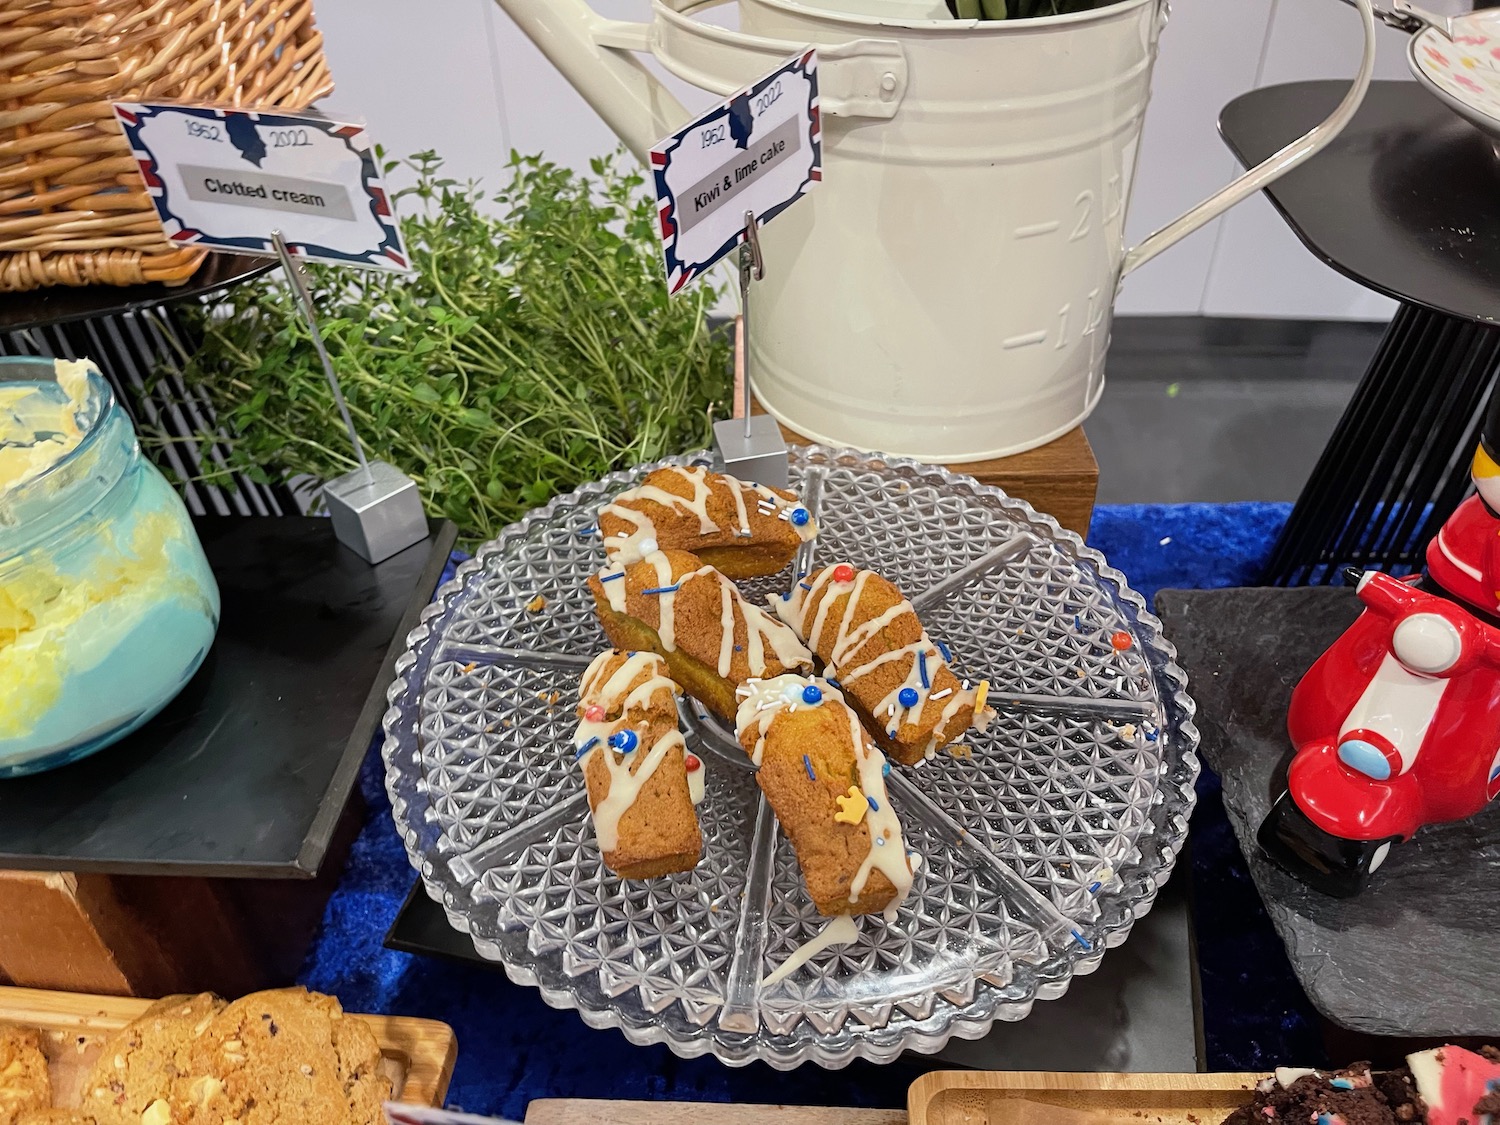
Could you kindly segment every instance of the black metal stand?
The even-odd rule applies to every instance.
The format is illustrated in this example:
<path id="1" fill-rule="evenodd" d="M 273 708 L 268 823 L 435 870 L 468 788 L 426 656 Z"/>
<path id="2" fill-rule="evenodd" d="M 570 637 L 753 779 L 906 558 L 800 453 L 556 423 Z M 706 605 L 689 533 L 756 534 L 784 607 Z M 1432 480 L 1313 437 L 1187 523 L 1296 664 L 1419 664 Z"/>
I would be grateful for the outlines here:
<path id="1" fill-rule="evenodd" d="M 1500 363 L 1500 226 L 1497 222 L 1496 159 L 1490 140 L 1412 82 L 1375 81 L 1355 118 L 1332 145 L 1267 189 L 1270 200 L 1311 252 L 1338 271 L 1402 304 L 1284 529 L 1261 580 L 1268 585 L 1333 584 L 1344 565 L 1404 572 L 1420 567 L 1426 543 L 1466 494 L 1469 462 Z M 1263 87 L 1232 101 L 1220 116 L 1220 132 L 1246 165 L 1259 162 L 1316 122 L 1345 94 L 1345 82 L 1319 81 Z"/>
<path id="2" fill-rule="evenodd" d="M 202 394 L 189 389 L 178 376 L 181 357 L 191 354 L 197 343 L 175 311 L 174 304 L 228 288 L 263 274 L 275 263 L 231 254 L 211 254 L 195 276 L 180 287 L 149 285 L 120 288 L 51 289 L 6 296 L 0 303 L 0 354 L 95 360 L 139 433 L 148 436 L 142 445 L 153 461 L 171 474 L 192 515 L 293 515 L 302 510 L 286 485 L 265 485 L 235 473 L 233 489 L 203 485 L 194 435 L 211 430 L 212 408 Z M 209 458 L 222 458 L 222 450 L 212 449 Z"/>
<path id="3" fill-rule="evenodd" d="M 1469 485 L 1469 466 L 1483 414 L 1500 374 L 1500 327 L 1475 323 L 1405 303 L 1397 313 L 1316 466 L 1276 544 L 1261 579 L 1267 585 L 1334 584 L 1344 565 L 1406 573 L 1420 568 L 1426 544 L 1465 495 Z"/>

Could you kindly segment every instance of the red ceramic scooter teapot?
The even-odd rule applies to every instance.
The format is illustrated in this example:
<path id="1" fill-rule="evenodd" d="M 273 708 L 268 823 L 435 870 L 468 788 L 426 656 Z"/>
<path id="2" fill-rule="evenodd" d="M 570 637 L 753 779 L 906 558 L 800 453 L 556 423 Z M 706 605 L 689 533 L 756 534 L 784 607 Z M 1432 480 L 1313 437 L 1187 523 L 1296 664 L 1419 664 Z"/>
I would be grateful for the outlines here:
<path id="1" fill-rule="evenodd" d="M 1493 406 L 1472 469 L 1478 493 L 1463 502 L 1428 546 L 1426 573 L 1403 580 L 1372 571 L 1359 576 L 1356 588 L 1365 610 L 1354 624 L 1322 655 L 1293 690 L 1287 725 L 1296 751 L 1287 772 L 1286 785 L 1259 830 L 1259 843 L 1272 859 L 1311 886 L 1331 895 L 1350 896 L 1363 889 L 1396 842 L 1408 839 L 1422 826 L 1462 819 L 1477 813 L 1500 792 L 1500 597 L 1500 467 L 1493 452 L 1500 434 L 1500 410 Z"/>

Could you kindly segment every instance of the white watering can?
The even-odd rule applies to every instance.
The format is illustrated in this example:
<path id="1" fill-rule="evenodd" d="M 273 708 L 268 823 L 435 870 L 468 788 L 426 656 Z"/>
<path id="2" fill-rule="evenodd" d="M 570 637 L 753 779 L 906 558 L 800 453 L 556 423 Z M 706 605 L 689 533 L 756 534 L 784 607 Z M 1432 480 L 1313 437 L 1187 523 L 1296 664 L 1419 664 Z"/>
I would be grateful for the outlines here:
<path id="1" fill-rule="evenodd" d="M 824 177 L 820 187 L 762 231 L 767 277 L 755 285 L 750 363 L 756 395 L 775 418 L 811 439 L 941 462 L 973 461 L 1021 452 L 1064 434 L 1087 417 L 1100 397 L 1114 296 L 1124 275 L 1322 149 L 1352 117 L 1368 88 L 1376 52 L 1370 0 L 1357 0 L 1365 35 L 1361 67 L 1346 97 L 1327 120 L 1131 250 L 1124 247 L 1124 223 L 1157 43 L 1168 12 L 1167 0 L 1128 0 L 1084 13 L 1013 21 L 953 20 L 938 0 L 738 0 L 738 32 L 697 18 L 725 0 L 654 0 L 650 25 L 603 19 L 582 0 L 498 0 L 638 157 L 692 116 L 635 57 L 649 52 L 671 73 L 712 93 L 728 96 L 812 43 L 819 51 Z"/>

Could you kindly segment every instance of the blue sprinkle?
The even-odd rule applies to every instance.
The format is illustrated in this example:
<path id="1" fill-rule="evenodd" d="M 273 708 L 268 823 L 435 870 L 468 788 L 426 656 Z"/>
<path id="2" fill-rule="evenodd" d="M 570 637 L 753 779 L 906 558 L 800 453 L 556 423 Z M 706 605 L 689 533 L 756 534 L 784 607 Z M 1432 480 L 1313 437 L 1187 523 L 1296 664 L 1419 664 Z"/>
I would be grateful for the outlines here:
<path id="1" fill-rule="evenodd" d="M 839 681 L 832 677 L 825 677 L 827 683 L 836 689 L 841 689 L 841 685 Z"/>
<path id="2" fill-rule="evenodd" d="M 810 591 L 812 590 L 812 586 L 804 581 L 797 584 L 803 589 Z"/>
<path id="3" fill-rule="evenodd" d="M 1354 1086 L 1353 1082 L 1346 1078 L 1340 1077 L 1335 1077 L 1330 1080 L 1330 1086 L 1337 1089 L 1346 1090 L 1353 1090 Z"/>
<path id="4" fill-rule="evenodd" d="M 790 516 L 791 522 L 797 526 L 805 526 L 810 520 L 810 513 L 804 508 L 799 506 L 793 509 Z"/>
<path id="5" fill-rule="evenodd" d="M 805 570 L 800 572 L 795 576 L 799 579 L 807 577 L 810 572 Z"/>
<path id="6" fill-rule="evenodd" d="M 599 576 L 602 583 L 605 582 L 622 578 L 624 577 L 624 571 Z"/>
<path id="7" fill-rule="evenodd" d="M 889 775 L 891 768 L 889 761 L 887 761 L 882 763 L 882 776 L 884 777 Z"/>
<path id="8" fill-rule="evenodd" d="M 867 796 L 867 801 L 871 810 L 874 811 L 879 811 L 879 806 L 876 800 L 872 797 Z"/>
<path id="9" fill-rule="evenodd" d="M 940 652 L 945 662 L 952 664 L 952 657 L 951 652 L 945 644 L 941 641 L 936 641 L 936 645 Z"/>
<path id="10" fill-rule="evenodd" d="M 575 755 L 575 760 L 579 759 L 589 752 L 599 741 L 599 737 L 595 736 L 590 738 L 587 742 L 576 750 Z"/>
<path id="11" fill-rule="evenodd" d="M 918 656 L 919 674 L 923 689 L 929 689 L 931 685 L 929 680 L 927 668 L 926 656 L 926 652 L 919 652 Z"/>
<path id="12" fill-rule="evenodd" d="M 734 647 L 734 651 L 743 651 L 743 646 L 735 645 Z"/>
<path id="13" fill-rule="evenodd" d="M 878 846 L 884 846 L 885 842 L 884 838 L 878 836 L 874 838 L 874 843 Z"/>
<path id="14" fill-rule="evenodd" d="M 803 758 L 804 765 L 807 775 L 810 780 L 816 780 L 816 777 L 808 755 L 804 753 Z"/>
<path id="15" fill-rule="evenodd" d="M 645 595 L 658 595 L 676 592 L 679 588 L 679 584 L 644 589 L 640 592 Z"/>
<path id="16" fill-rule="evenodd" d="M 822 692 L 816 685 L 810 684 L 802 690 L 802 698 L 805 703 L 812 705 L 820 703 L 822 699 Z"/>
<path id="17" fill-rule="evenodd" d="M 1071 931 L 1071 935 L 1077 943 L 1081 945 L 1085 951 L 1091 951 L 1092 947 L 1085 937 L 1076 929 Z"/>
<path id="18" fill-rule="evenodd" d="M 898 694 L 898 703 L 905 708 L 913 708 L 918 702 L 920 697 L 918 692 L 914 688 L 906 687 L 900 690 Z"/>
<path id="19" fill-rule="evenodd" d="M 888 733 L 889 737 L 894 741 L 897 737 L 899 728 L 892 728 Z"/>
<path id="20" fill-rule="evenodd" d="M 639 738 L 634 730 L 626 729 L 611 735 L 608 741 L 611 747 L 623 753 L 631 753 L 636 749 L 639 743 Z"/>
<path id="21" fill-rule="evenodd" d="M 1147 730 L 1145 735 L 1147 742 L 1153 742 L 1157 741 L 1158 733 L 1156 729 L 1152 728 Z"/>
<path id="22" fill-rule="evenodd" d="M 1089 885 L 1088 889 L 1089 893 L 1097 893 L 1102 885 L 1100 882 L 1096 881 Z"/>
<path id="23" fill-rule="evenodd" d="M 781 597 L 783 601 L 789 601 L 792 595 L 790 591 L 782 593 Z"/>
<path id="24" fill-rule="evenodd" d="M 1075 630 L 1082 631 L 1084 628 L 1079 615 L 1074 615 L 1073 622 Z"/>
<path id="25" fill-rule="evenodd" d="M 1327 1113 L 1319 1113 L 1317 1120 L 1319 1125 L 1333 1125 L 1333 1116 Z"/>
<path id="26" fill-rule="evenodd" d="M 598 529 L 596 526 L 589 526 L 581 529 L 578 533 L 580 537 L 586 537 L 591 535 L 597 533 Z"/>

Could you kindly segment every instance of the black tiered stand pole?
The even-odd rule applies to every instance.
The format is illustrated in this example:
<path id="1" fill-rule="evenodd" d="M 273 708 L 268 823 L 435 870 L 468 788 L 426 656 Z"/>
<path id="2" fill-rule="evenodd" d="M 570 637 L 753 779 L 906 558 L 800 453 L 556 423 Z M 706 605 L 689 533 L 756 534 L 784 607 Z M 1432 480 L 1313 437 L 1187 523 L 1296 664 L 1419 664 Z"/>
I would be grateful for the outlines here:
<path id="1" fill-rule="evenodd" d="M 1464 495 L 1469 479 L 1469 459 L 1477 438 L 1484 405 L 1491 397 L 1500 368 L 1500 328 L 1464 320 L 1407 303 L 1398 310 L 1279 537 L 1261 579 L 1267 585 L 1332 584 L 1344 565 L 1407 571 L 1420 568 L 1424 547 Z"/>
<path id="2" fill-rule="evenodd" d="M 1338 271 L 1401 304 L 1286 524 L 1260 579 L 1266 585 L 1333 584 L 1347 565 L 1403 572 L 1421 568 L 1424 546 L 1464 496 L 1483 409 L 1495 389 L 1500 365 L 1500 200 L 1494 189 L 1500 173 L 1494 140 L 1460 118 L 1414 82 L 1375 81 L 1355 118 L 1325 150 L 1266 189 L 1271 202 L 1312 253 Z M 1315 81 L 1260 88 L 1232 101 L 1220 115 L 1221 134 L 1243 163 L 1258 163 L 1320 119 L 1345 93 L 1346 82 Z"/>

